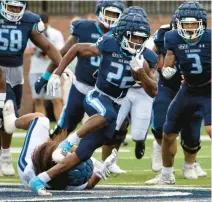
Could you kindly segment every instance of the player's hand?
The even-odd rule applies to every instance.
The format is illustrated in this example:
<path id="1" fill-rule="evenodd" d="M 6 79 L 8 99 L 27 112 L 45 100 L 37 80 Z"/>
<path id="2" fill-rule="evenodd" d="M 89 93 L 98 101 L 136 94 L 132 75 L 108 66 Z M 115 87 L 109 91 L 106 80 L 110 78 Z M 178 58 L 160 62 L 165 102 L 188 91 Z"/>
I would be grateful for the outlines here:
<path id="1" fill-rule="evenodd" d="M 55 97 L 56 95 L 60 94 L 61 85 L 60 76 L 55 74 L 52 74 L 52 75 L 49 80 L 47 86 L 47 95 Z"/>
<path id="2" fill-rule="evenodd" d="M 94 165 L 94 171 L 93 171 L 95 175 L 96 175 L 100 178 L 102 179 L 103 178 L 105 180 L 107 180 L 107 176 L 108 178 L 110 173 L 109 169 L 105 166 L 105 164 L 97 160 L 96 161 Z"/>
<path id="3" fill-rule="evenodd" d="M 108 168 L 115 163 L 118 157 L 118 153 L 116 149 L 113 149 L 111 155 L 107 157 L 108 158 L 104 161 L 104 165 L 107 167 L 105 168 Z"/>
<path id="4" fill-rule="evenodd" d="M 135 71 L 135 72 L 139 70 L 137 69 L 142 69 L 143 67 L 144 62 L 144 58 L 143 55 L 138 54 L 134 57 L 133 55 L 131 62 L 130 60 L 130 65 L 133 71 Z"/>
<path id="5" fill-rule="evenodd" d="M 40 78 L 36 81 L 34 86 L 35 88 L 36 93 L 39 94 L 41 92 L 42 88 L 43 88 L 47 85 L 48 81 L 49 80 L 46 80 L 42 77 L 38 77 Z"/>
<path id="6" fill-rule="evenodd" d="M 73 72 L 68 68 L 66 68 L 62 74 L 63 77 L 65 81 L 69 81 L 70 83 L 74 83 L 74 82 L 76 78 Z"/>
<path id="7" fill-rule="evenodd" d="M 173 68 L 169 67 L 163 67 L 162 70 L 162 74 L 165 79 L 171 79 L 175 74 L 177 70 Z"/>

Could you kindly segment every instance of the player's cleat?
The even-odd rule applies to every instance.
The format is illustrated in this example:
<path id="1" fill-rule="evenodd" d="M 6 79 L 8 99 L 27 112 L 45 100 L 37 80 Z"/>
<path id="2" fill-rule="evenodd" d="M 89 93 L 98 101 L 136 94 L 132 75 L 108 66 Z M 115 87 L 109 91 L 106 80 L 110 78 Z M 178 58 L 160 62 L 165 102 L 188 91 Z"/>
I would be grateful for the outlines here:
<path id="1" fill-rule="evenodd" d="M 207 175 L 208 174 L 204 171 L 202 169 L 199 163 L 194 163 L 194 168 L 195 172 L 198 177 L 206 177 Z"/>
<path id="2" fill-rule="evenodd" d="M 162 168 L 162 148 L 154 139 L 153 143 L 153 147 L 152 162 L 152 171 L 155 172 L 160 172 Z"/>
<path id="3" fill-rule="evenodd" d="M 0 158 L 0 167 L 1 171 L 4 176 L 13 176 L 15 175 L 15 171 L 13 167 L 12 158 L 11 154 L 4 155 L 2 154 Z"/>
<path id="4" fill-rule="evenodd" d="M 112 164 L 109 168 L 110 173 L 117 174 L 123 174 L 128 173 L 126 171 L 121 169 L 116 163 L 116 162 Z"/>
<path id="5" fill-rule="evenodd" d="M 191 165 L 184 163 L 182 167 L 182 173 L 184 178 L 187 179 L 198 179 L 198 177 L 195 171 L 193 163 L 192 165 Z"/>
<path id="6" fill-rule="evenodd" d="M 170 185 L 175 184 L 175 178 L 174 174 L 160 174 L 158 175 L 154 178 L 145 182 L 144 184 L 149 185 L 155 185 L 159 184 L 164 185 Z"/>
<path id="7" fill-rule="evenodd" d="M 30 188 L 39 195 L 44 196 L 51 196 L 52 194 L 50 192 L 46 191 L 45 187 L 45 183 L 41 180 L 40 179 L 40 178 L 36 176 L 32 178 L 29 183 Z"/>
<path id="8" fill-rule="evenodd" d="M 136 142 L 135 151 L 135 155 L 137 159 L 141 159 L 144 155 L 145 151 L 145 142 L 143 141 L 138 141 Z"/>
<path id="9" fill-rule="evenodd" d="M 73 146 L 69 141 L 65 139 L 65 140 L 61 142 L 54 152 L 52 153 L 52 157 L 53 161 L 57 162 L 58 163 L 62 162 L 69 153 L 70 155 L 70 152 L 69 152 Z"/>
<path id="10" fill-rule="evenodd" d="M 5 132 L 9 134 L 13 134 L 14 133 L 16 129 L 15 124 L 15 120 L 17 119 L 15 114 L 14 105 L 12 100 L 7 100 L 4 106 L 3 111 L 4 124 L 4 128 Z"/>

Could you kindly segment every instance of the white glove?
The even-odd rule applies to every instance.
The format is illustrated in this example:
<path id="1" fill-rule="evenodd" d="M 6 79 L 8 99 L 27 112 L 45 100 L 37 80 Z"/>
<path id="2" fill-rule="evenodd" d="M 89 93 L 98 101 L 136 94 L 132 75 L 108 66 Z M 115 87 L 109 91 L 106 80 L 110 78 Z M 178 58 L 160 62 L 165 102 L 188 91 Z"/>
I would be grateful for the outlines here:
<path id="1" fill-rule="evenodd" d="M 47 86 L 47 95 L 53 96 L 54 97 L 59 94 L 60 94 L 60 88 L 61 90 L 60 86 L 61 86 L 60 76 L 55 74 L 52 74 L 52 75 L 49 80 Z"/>
<path id="2" fill-rule="evenodd" d="M 171 79 L 174 75 L 176 73 L 176 69 L 169 67 L 163 67 L 162 70 L 162 74 L 165 79 Z"/>
<path id="3" fill-rule="evenodd" d="M 77 79 L 76 78 L 73 72 L 68 68 L 66 68 L 63 73 L 62 75 L 64 79 L 65 80 L 70 82 L 71 83 L 75 83 L 73 82 Z"/>
<path id="4" fill-rule="evenodd" d="M 104 178 L 102 179 L 107 180 L 107 177 L 109 177 L 110 172 L 106 166 L 105 165 L 105 164 L 97 160 L 96 160 L 94 164 L 94 171 L 93 169 L 94 174 L 98 176 L 100 178 Z"/>
<path id="5" fill-rule="evenodd" d="M 143 68 L 144 60 L 144 59 L 143 55 L 137 54 L 136 54 L 135 58 L 133 55 L 131 62 L 130 60 L 130 65 L 133 70 L 136 71 L 139 69 Z"/>
<path id="6" fill-rule="evenodd" d="M 38 195 L 41 196 L 52 196 L 52 194 L 48 191 L 45 189 L 42 188 L 38 190 Z"/>
<path id="7" fill-rule="evenodd" d="M 108 168 L 115 163 L 118 157 L 118 153 L 116 149 L 113 149 L 111 155 L 107 157 L 108 158 L 104 161 L 104 165 L 107 167 L 105 168 Z"/>

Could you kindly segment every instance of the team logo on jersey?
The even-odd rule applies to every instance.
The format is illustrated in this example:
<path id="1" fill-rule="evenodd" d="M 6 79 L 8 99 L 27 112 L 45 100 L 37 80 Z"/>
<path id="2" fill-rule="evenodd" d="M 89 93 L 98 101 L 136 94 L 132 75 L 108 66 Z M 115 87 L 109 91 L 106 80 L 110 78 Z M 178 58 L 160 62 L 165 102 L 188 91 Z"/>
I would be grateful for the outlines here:
<path id="1" fill-rule="evenodd" d="M 91 38 L 97 39 L 101 36 L 99 34 L 93 33 L 91 34 Z"/>
<path id="2" fill-rule="evenodd" d="M 123 58 L 123 55 L 121 54 L 119 54 L 115 52 L 113 52 L 112 55 L 112 57 L 119 58 Z"/>
<path id="3" fill-rule="evenodd" d="M 178 47 L 179 50 L 183 50 L 188 49 L 188 45 L 186 44 L 179 44 Z"/>
<path id="4" fill-rule="evenodd" d="M 199 44 L 199 48 L 205 48 L 205 44 Z"/>

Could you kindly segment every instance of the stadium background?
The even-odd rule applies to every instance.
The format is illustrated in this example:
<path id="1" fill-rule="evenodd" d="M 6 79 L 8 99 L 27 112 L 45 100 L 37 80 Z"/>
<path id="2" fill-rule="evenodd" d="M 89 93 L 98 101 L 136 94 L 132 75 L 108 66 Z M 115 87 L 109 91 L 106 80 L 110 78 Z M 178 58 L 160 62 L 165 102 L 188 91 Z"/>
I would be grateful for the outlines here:
<path id="1" fill-rule="evenodd" d="M 89 13 L 95 13 L 95 9 L 96 1 L 29 1 L 28 8 L 31 11 L 35 13 L 40 14 L 43 12 L 47 12 L 50 16 L 50 22 L 51 26 L 61 31 L 65 39 L 67 39 L 70 33 L 69 26 L 70 28 L 70 21 L 72 17 L 76 15 L 83 16 Z M 151 31 L 152 35 L 161 25 L 170 23 L 170 18 L 177 8 L 183 1 L 126 1 L 126 6 L 139 6 L 145 9 L 146 13 L 147 12 L 151 27 Z M 33 110 L 33 104 L 28 79 L 28 74 L 30 66 L 30 57 L 26 55 L 24 62 L 24 77 L 25 81 L 24 86 L 24 90 L 20 112 L 21 115 L 32 112 Z M 211 1 L 200 1 L 206 9 L 209 15 L 208 20 L 208 27 L 211 27 Z"/>

